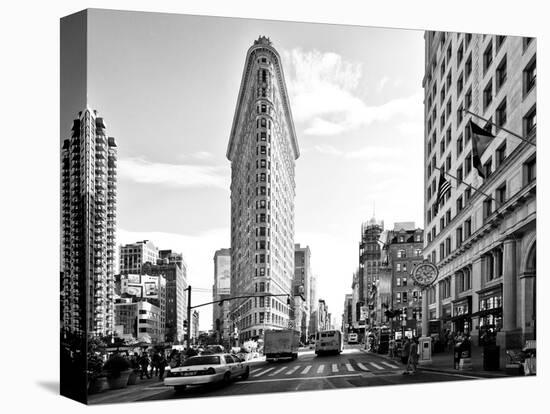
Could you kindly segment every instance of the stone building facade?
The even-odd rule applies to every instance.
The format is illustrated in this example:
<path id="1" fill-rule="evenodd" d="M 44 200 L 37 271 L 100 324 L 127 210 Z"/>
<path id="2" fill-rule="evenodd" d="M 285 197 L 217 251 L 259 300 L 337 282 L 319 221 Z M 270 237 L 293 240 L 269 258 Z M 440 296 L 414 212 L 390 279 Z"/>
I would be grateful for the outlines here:
<path id="1" fill-rule="evenodd" d="M 291 295 L 292 281 L 294 270 L 295 160 L 300 156 L 280 56 L 268 38 L 262 36 L 248 49 L 226 156 L 231 162 L 231 291 L 233 296 L 258 293 L 260 297 L 232 301 L 231 310 L 233 323 L 237 329 L 240 341 L 262 335 L 265 329 L 280 329 L 289 326 L 289 305 L 285 297 L 261 297 L 262 294 Z"/>
<path id="2" fill-rule="evenodd" d="M 520 348 L 525 340 L 535 338 L 536 309 L 535 304 L 536 264 L 536 146 L 532 145 L 536 142 L 536 40 L 531 38 L 460 33 L 425 32 L 425 75 L 423 81 L 425 96 L 425 195 L 425 236 L 424 257 L 436 264 L 439 270 L 438 279 L 424 295 L 423 332 L 435 333 L 447 330 L 471 333 L 473 343 L 478 346 L 491 341 L 500 345 L 502 363 L 505 349 Z M 468 124 L 470 119 L 496 136 L 480 156 L 484 179 L 472 163 L 472 134 Z M 457 179 L 447 177 L 453 187 L 439 206 L 436 201 L 438 168 L 443 168 Z M 507 131 L 518 134 L 531 142 L 522 141 Z M 485 120 L 467 113 L 463 109 L 470 111 Z"/>

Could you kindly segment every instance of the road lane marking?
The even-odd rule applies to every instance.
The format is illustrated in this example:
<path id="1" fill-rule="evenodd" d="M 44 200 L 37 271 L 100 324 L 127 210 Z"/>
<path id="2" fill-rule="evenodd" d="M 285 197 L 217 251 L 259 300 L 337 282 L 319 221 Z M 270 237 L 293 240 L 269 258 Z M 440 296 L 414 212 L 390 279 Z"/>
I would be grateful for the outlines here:
<path id="1" fill-rule="evenodd" d="M 290 375 L 292 374 L 300 368 L 299 364 L 298 366 L 296 366 L 292 368 L 287 372 L 286 371 L 286 375 Z"/>
<path id="2" fill-rule="evenodd" d="M 371 371 L 361 363 L 357 363 L 358 367 L 363 370 L 366 371 Z"/>
<path id="3" fill-rule="evenodd" d="M 264 368 L 257 368 L 259 369 L 255 369 L 251 371 L 252 374 L 259 371 L 263 369 Z"/>
<path id="4" fill-rule="evenodd" d="M 346 367 L 348 371 L 353 372 L 351 371 L 355 371 L 355 370 L 350 363 L 346 363 Z"/>
<path id="5" fill-rule="evenodd" d="M 302 375 L 307 374 L 307 373 L 311 368 L 313 366 L 309 365 L 308 366 L 307 365 L 301 373 Z"/>
<path id="6" fill-rule="evenodd" d="M 373 362 L 369 362 L 369 364 L 380 370 L 381 370 L 385 369 L 381 366 Z"/>
<path id="7" fill-rule="evenodd" d="M 339 372 L 339 370 L 337 364 L 332 364 L 332 372 Z"/>
<path id="8" fill-rule="evenodd" d="M 381 363 L 391 368 L 395 369 L 399 369 L 399 367 L 395 365 L 391 364 L 387 362 L 381 361 Z"/>
<path id="9" fill-rule="evenodd" d="M 263 375 L 270 371 L 271 371 L 276 368 L 271 367 L 273 368 L 268 368 L 268 369 L 261 372 L 255 375 L 252 376 L 254 377 L 258 377 Z"/>
<path id="10" fill-rule="evenodd" d="M 322 364 L 318 367 L 317 372 L 318 374 L 322 373 L 324 369 L 324 364 Z"/>
<path id="11" fill-rule="evenodd" d="M 311 380 L 332 379 L 342 377 L 360 377 L 366 374 L 356 373 L 354 374 L 328 375 L 328 376 L 300 377 L 268 379 L 263 379 L 252 381 L 247 380 L 234 382 L 232 385 L 245 384 L 252 384 L 266 382 L 289 381 L 302 381 Z"/>
<path id="12" fill-rule="evenodd" d="M 274 376 L 281 372 L 287 368 L 285 365 L 284 367 L 280 368 L 280 369 L 273 372 L 274 373 L 269 374 L 269 376 Z"/>

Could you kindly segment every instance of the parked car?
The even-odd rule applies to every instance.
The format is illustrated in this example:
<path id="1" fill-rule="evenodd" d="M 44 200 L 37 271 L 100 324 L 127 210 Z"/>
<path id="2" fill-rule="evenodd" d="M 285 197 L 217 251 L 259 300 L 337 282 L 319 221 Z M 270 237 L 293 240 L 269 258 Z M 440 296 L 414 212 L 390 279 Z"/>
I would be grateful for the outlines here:
<path id="1" fill-rule="evenodd" d="M 219 353 L 221 354 L 206 355 L 189 357 L 179 367 L 171 368 L 164 380 L 164 385 L 169 386 L 173 386 L 176 392 L 181 392 L 189 385 L 199 385 L 218 382 L 230 383 L 234 379 L 239 377 L 243 379 L 248 378 L 250 371 L 250 367 L 242 362 L 245 362 L 236 356 Z"/>

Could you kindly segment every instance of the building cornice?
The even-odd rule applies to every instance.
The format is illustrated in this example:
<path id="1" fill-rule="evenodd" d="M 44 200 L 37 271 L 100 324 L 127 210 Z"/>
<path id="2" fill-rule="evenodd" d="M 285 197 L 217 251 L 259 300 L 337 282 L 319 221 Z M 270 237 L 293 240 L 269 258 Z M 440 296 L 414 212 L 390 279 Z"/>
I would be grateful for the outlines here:
<path id="1" fill-rule="evenodd" d="M 238 141 L 237 136 L 242 126 L 242 111 L 247 93 L 247 86 L 251 71 L 254 65 L 255 57 L 258 51 L 267 51 L 272 57 L 282 98 L 282 102 L 289 131 L 291 136 L 290 139 L 294 154 L 296 160 L 300 155 L 290 104 L 279 53 L 272 47 L 270 43 L 256 42 L 248 50 L 242 77 L 232 126 L 226 154 L 227 158 L 231 161 L 234 146 Z"/>

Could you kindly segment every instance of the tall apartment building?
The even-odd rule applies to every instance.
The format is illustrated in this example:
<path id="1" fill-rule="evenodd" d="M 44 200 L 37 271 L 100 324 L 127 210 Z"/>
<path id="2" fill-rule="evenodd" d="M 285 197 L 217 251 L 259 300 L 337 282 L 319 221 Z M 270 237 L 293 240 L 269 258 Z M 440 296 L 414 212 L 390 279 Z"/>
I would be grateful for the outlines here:
<path id="1" fill-rule="evenodd" d="M 438 280 L 428 292 L 424 302 L 423 332 L 448 329 L 458 332 L 470 332 L 475 345 L 494 340 L 501 346 L 502 358 L 506 349 L 521 347 L 525 340 L 535 338 L 536 309 L 535 305 L 536 255 L 536 147 L 513 136 L 508 130 L 536 142 L 536 40 L 531 38 L 461 33 L 425 32 L 425 75 L 423 81 L 425 96 L 425 241 L 424 256 L 437 265 L 439 272 Z M 484 179 L 473 164 L 470 119 L 496 136 L 480 156 Z M 437 208 L 436 196 L 439 173 L 436 167 L 443 168 L 458 179 L 447 178 L 453 187 Z M 468 113 L 463 113 L 462 108 L 496 123 L 495 127 Z"/>
<path id="2" fill-rule="evenodd" d="M 292 284 L 292 290 L 294 298 L 294 327 L 301 332 L 302 342 L 305 342 L 309 336 L 310 300 L 311 270 L 311 253 L 309 246 L 301 247 L 300 244 L 295 244 L 294 263 L 295 263 L 294 272 L 294 276 Z"/>
<path id="3" fill-rule="evenodd" d="M 233 295 L 249 293 L 291 294 L 294 266 L 295 160 L 300 156 L 280 56 L 268 38 L 262 36 L 248 49 L 226 156 L 231 162 L 232 173 L 231 190 L 231 291 Z M 238 328 L 240 341 L 263 334 L 264 329 L 275 329 L 287 327 L 289 318 L 289 306 L 285 297 L 257 297 L 241 301 L 233 301 L 231 305 L 234 324 Z"/>
<path id="4" fill-rule="evenodd" d="M 231 250 L 226 248 L 217 250 L 214 255 L 214 274 L 213 297 L 213 301 L 218 301 L 231 296 Z M 222 302 L 221 306 L 213 306 L 213 329 L 216 334 L 217 339 L 219 343 L 229 343 L 231 330 L 229 315 L 230 301 Z"/>
<path id="5" fill-rule="evenodd" d="M 119 249 L 120 274 L 141 274 L 143 264 L 147 262 L 154 264 L 156 263 L 159 256 L 159 250 L 150 240 L 144 240 L 122 246 Z"/>
<path id="6" fill-rule="evenodd" d="M 415 227 L 415 222 L 405 222 L 403 223 L 395 223 L 393 229 L 388 231 L 386 235 L 385 246 L 391 277 L 391 296 L 386 309 L 399 310 L 399 317 L 393 320 L 394 330 L 400 330 L 403 326 L 408 330 L 412 330 L 414 335 L 418 335 L 421 327 L 422 298 L 420 286 L 414 284 L 410 276 L 415 266 L 423 262 L 423 229 Z"/>
<path id="7" fill-rule="evenodd" d="M 71 137 L 63 141 L 61 153 L 61 253 L 62 278 L 61 283 L 63 329 L 68 332 L 93 336 L 100 336 L 112 334 L 114 327 L 113 287 L 116 219 L 116 171 L 117 149 L 115 139 L 106 135 L 106 129 L 103 118 L 97 116 L 97 111 L 86 109 L 73 122 Z"/>
<path id="8" fill-rule="evenodd" d="M 369 309 L 369 321 L 365 325 L 370 327 L 370 320 L 375 316 L 370 314 L 374 309 L 374 304 L 371 299 L 375 293 L 378 280 L 379 269 L 381 265 L 381 250 L 382 246 L 380 238 L 384 229 L 384 222 L 375 219 L 373 216 L 369 221 L 362 224 L 361 229 L 361 240 L 359 244 L 359 269 L 358 280 L 359 306 L 365 306 Z"/>
<path id="9" fill-rule="evenodd" d="M 146 263 L 142 266 L 142 274 L 157 275 L 163 275 L 166 279 L 166 319 L 165 323 L 166 331 L 166 340 L 169 342 L 177 342 L 182 343 L 185 335 L 184 322 L 187 318 L 187 297 L 185 290 L 188 285 L 187 280 L 186 265 L 181 253 L 174 252 L 171 250 L 159 250 L 156 264 Z"/>

